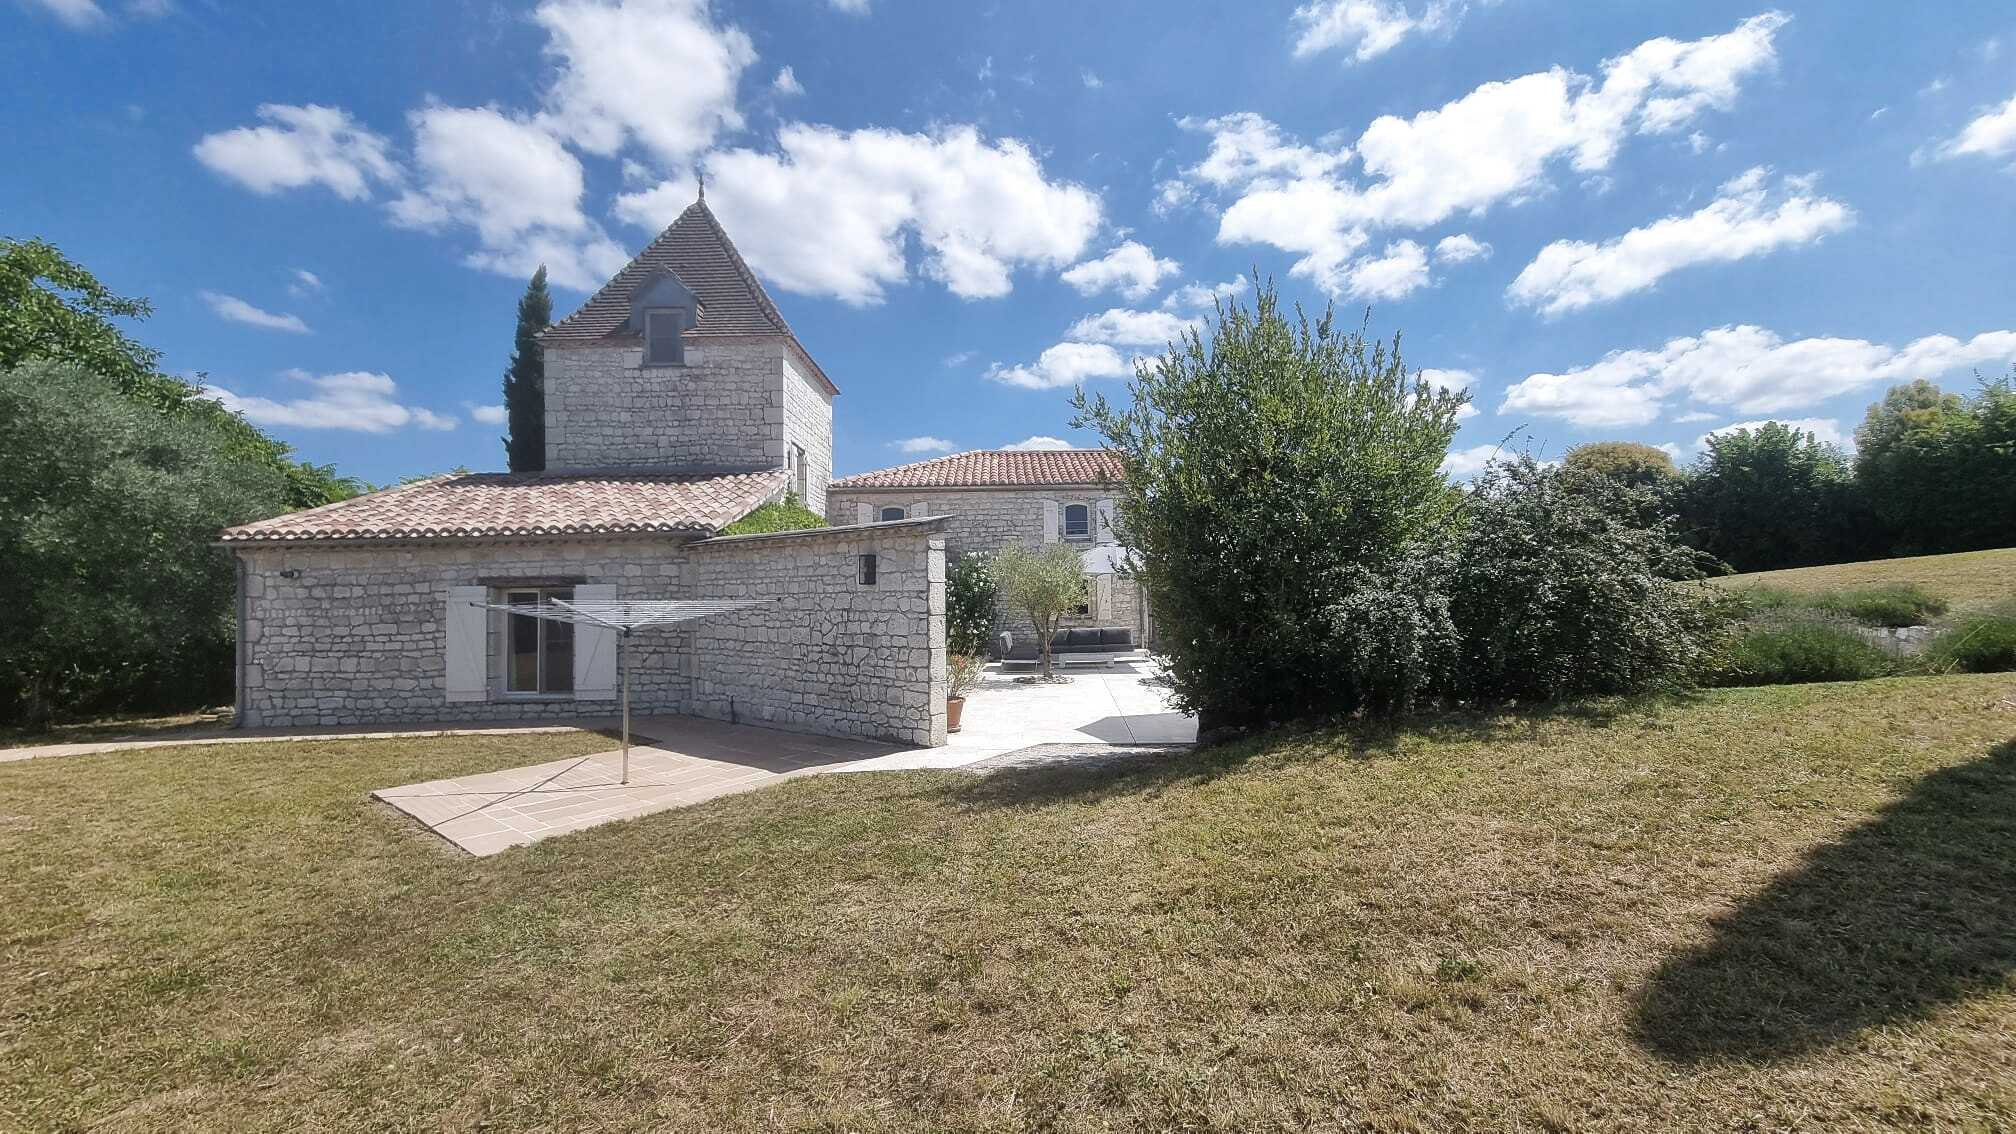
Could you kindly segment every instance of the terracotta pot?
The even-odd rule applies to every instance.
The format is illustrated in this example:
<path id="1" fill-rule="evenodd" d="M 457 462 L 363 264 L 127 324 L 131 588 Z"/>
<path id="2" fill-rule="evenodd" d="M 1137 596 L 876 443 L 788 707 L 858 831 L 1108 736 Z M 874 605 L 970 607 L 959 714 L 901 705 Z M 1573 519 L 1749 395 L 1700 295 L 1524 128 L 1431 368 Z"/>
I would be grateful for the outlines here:
<path id="1" fill-rule="evenodd" d="M 960 732 L 960 724 L 965 698 L 961 697 L 949 697 L 946 703 L 947 732 Z"/>

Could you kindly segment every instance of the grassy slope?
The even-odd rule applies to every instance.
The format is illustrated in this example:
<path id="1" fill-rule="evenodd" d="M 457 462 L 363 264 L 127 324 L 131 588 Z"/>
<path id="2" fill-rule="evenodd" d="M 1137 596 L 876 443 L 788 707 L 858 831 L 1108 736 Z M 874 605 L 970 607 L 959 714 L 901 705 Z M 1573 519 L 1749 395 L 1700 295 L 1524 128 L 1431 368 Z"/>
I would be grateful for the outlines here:
<path id="1" fill-rule="evenodd" d="M 1732 691 L 1594 716 L 1455 722 L 1393 740 L 1318 734 L 1183 756 L 1140 770 L 819 777 L 481 860 L 454 857 L 364 798 L 372 786 L 562 754 L 560 737 L 190 749 L 0 765 L 0 1127 L 407 1129 L 502 1127 L 665 1129 L 1753 1129 L 2011 1125 L 2016 1102 L 2016 677 L 1994 675 Z"/>
<path id="2" fill-rule="evenodd" d="M 1848 589 L 1886 583 L 1916 583 L 1951 602 L 1957 611 L 2016 597 L 2016 548 L 1953 554 L 1883 560 L 1735 575 L 1718 581 L 1726 585 L 1760 585 L 1798 592 Z"/>

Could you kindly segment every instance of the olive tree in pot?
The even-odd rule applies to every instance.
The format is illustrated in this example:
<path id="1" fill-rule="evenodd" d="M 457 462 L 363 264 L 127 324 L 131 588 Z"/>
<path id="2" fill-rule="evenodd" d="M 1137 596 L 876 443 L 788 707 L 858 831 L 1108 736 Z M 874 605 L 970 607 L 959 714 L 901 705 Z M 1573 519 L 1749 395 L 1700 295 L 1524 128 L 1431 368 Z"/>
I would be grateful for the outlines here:
<path id="1" fill-rule="evenodd" d="M 959 732 L 966 695 L 978 682 L 986 661 L 984 655 L 951 653 L 947 661 L 948 693 L 946 705 L 947 729 L 951 732 Z"/>

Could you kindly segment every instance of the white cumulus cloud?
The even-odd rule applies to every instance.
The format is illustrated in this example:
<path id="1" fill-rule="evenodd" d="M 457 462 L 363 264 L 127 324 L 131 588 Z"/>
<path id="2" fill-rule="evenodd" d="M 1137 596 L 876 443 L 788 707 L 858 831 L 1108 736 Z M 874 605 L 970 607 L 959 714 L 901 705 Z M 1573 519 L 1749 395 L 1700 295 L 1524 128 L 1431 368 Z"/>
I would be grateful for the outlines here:
<path id="1" fill-rule="evenodd" d="M 228 321 L 259 328 L 297 334 L 311 334 L 309 326 L 298 315 L 269 312 L 235 296 L 205 290 L 198 294 L 217 316 Z"/>
<path id="2" fill-rule="evenodd" d="M 589 154 L 614 155 L 632 139 L 665 162 L 683 162 L 709 148 L 721 134 L 743 125 L 735 97 L 741 74 L 758 57 L 749 36 L 736 27 L 717 24 L 707 0 L 549 0 L 534 11 L 534 19 L 549 35 L 546 51 L 559 67 L 546 96 L 546 116 L 553 132 Z"/>
<path id="3" fill-rule="evenodd" d="M 1294 55 L 1304 57 L 1332 50 L 1348 51 L 1354 61 L 1362 62 L 1384 54 L 1415 33 L 1445 30 L 1453 26 L 1468 6 L 1459 0 L 1429 0 L 1414 10 L 1398 0 L 1316 0 L 1298 7 L 1291 18 L 1296 29 Z"/>
<path id="4" fill-rule="evenodd" d="M 781 96 L 795 96 L 804 94 L 804 88 L 801 83 L 796 77 L 793 68 L 785 65 L 776 75 L 771 85 L 772 91 Z"/>
<path id="5" fill-rule="evenodd" d="M 398 183 L 401 174 L 385 138 L 361 126 L 343 109 L 318 105 L 263 104 L 256 115 L 267 123 L 205 135 L 192 149 L 196 158 L 213 171 L 261 195 L 318 184 L 352 202 L 369 198 L 374 185 Z"/>
<path id="6" fill-rule="evenodd" d="M 1003 446 L 1004 450 L 1015 451 L 1046 450 L 1065 450 L 1073 448 L 1069 441 L 1045 435 L 1036 435 L 1021 441 Z"/>
<path id="7" fill-rule="evenodd" d="M 1722 186 L 1718 199 L 1690 215 L 1667 217 L 1602 243 L 1564 240 L 1549 243 L 1509 286 L 1507 294 L 1513 303 L 1537 308 L 1544 316 L 1555 316 L 1612 301 L 1653 287 L 1666 275 L 1697 265 L 1731 262 L 1813 242 L 1852 226 L 1856 215 L 1846 204 L 1815 194 L 1806 179 L 1789 179 L 1777 194 L 1770 193 L 1764 168 L 1755 168 Z"/>
<path id="8" fill-rule="evenodd" d="M 622 268 L 630 257 L 583 214 L 579 206 L 585 183 L 580 161 L 540 126 L 493 109 L 433 106 L 412 113 L 417 184 L 390 204 L 394 221 L 409 227 L 435 229 L 459 226 L 474 229 L 481 247 L 467 257 L 470 264 L 514 277 L 528 276 L 543 262 L 556 285 L 581 290 L 595 289 Z"/>
<path id="9" fill-rule="evenodd" d="M 1083 295 L 1092 295 L 1110 289 L 1118 291 L 1125 299 L 1138 300 L 1155 290 L 1163 278 L 1181 271 L 1178 261 L 1157 258 L 1149 247 L 1137 241 L 1127 240 L 1099 258 L 1083 261 L 1062 272 L 1059 278 Z"/>
<path id="10" fill-rule="evenodd" d="M 1065 338 L 1070 341 L 1159 348 L 1182 338 L 1184 332 L 1198 323 L 1197 319 L 1184 317 L 1167 310 L 1148 311 L 1119 308 L 1112 308 L 1102 313 L 1081 318 L 1066 331 Z"/>
<path id="11" fill-rule="evenodd" d="M 906 248 L 914 241 L 923 251 L 921 271 L 962 298 L 992 298 L 1009 294 L 1016 267 L 1060 268 L 1078 258 L 1100 225 L 1099 196 L 1080 185 L 1050 179 L 1027 144 L 1013 138 L 988 142 L 971 126 L 956 126 L 929 135 L 874 128 L 849 131 L 791 123 L 779 131 L 777 152 L 737 149 L 714 152 L 704 161 L 714 210 L 758 272 L 784 290 L 866 304 L 882 302 L 887 289 L 911 278 Z M 691 198 L 660 188 L 618 197 L 617 216 L 647 227 L 663 227 Z"/>
<path id="12" fill-rule="evenodd" d="M 1438 391 L 1455 393 L 1470 392 L 1474 398 L 1477 376 L 1471 371 L 1456 369 L 1425 368 L 1420 371 L 1420 377 Z M 1461 421 L 1478 416 L 1479 412 L 1473 402 L 1462 405 L 1457 414 L 1457 420 Z"/>
<path id="13" fill-rule="evenodd" d="M 478 405 L 465 403 L 465 407 L 471 420 L 479 424 L 490 425 L 504 425 L 508 420 L 508 412 L 506 407 L 500 404 Z"/>
<path id="14" fill-rule="evenodd" d="M 1447 264 L 1460 264 L 1489 258 L 1493 253 L 1492 245 L 1480 241 L 1466 233 L 1459 233 L 1444 238 L 1435 245 L 1434 255 L 1437 262 Z"/>
<path id="15" fill-rule="evenodd" d="M 1300 255 L 1290 272 L 1339 295 L 1350 283 L 1349 259 L 1368 243 L 1370 231 L 1383 228 L 1420 229 L 1546 192 L 1553 167 L 1563 164 L 1585 181 L 1610 166 L 1627 137 L 1677 131 L 1705 112 L 1732 108 L 1745 80 L 1775 65 L 1774 36 L 1789 17 L 1771 11 L 1745 20 L 1729 32 L 1690 41 L 1654 38 L 1602 63 L 1600 78 L 1559 67 L 1478 87 L 1445 105 L 1404 118 L 1390 114 L 1370 122 L 1351 147 L 1326 142 L 1311 146 L 1294 141 L 1258 114 L 1237 114 L 1179 124 L 1212 134 L 1210 153 L 1181 176 L 1192 188 L 1231 192 L 1233 199 L 1220 215 L 1219 243 L 1261 243 Z M 1360 166 L 1356 177 L 1346 171 L 1353 155 Z"/>
<path id="16" fill-rule="evenodd" d="M 397 399 L 397 384 L 388 374 L 359 371 L 319 375 L 293 369 L 284 374 L 288 379 L 305 384 L 311 391 L 297 399 L 279 400 L 242 395 L 221 387 L 205 386 L 204 393 L 257 424 L 303 428 L 349 430 L 380 434 L 412 425 L 431 430 L 453 430 L 457 419 L 422 408 L 403 405 Z"/>
<path id="17" fill-rule="evenodd" d="M 1411 240 L 1399 240 L 1389 244 L 1380 256 L 1363 258 L 1343 266 L 1341 284 L 1332 290 L 1346 297 L 1365 300 L 1398 299 L 1430 283 L 1427 255 L 1421 245 Z"/>
<path id="18" fill-rule="evenodd" d="M 1650 424 L 1676 401 L 1730 409 L 1748 414 L 1773 413 L 1817 404 L 1835 396 L 1876 385 L 1935 379 L 1957 370 L 2016 361 L 2016 330 L 1989 331 L 1965 340 L 1933 334 L 1898 348 L 1858 339 L 1816 337 L 1789 341 L 1762 327 L 1741 324 L 1671 340 L 1660 348 L 1616 351 L 1593 364 L 1559 373 L 1535 373 L 1508 388 L 1502 409 L 1561 419 L 1585 427 L 1617 427 Z"/>
<path id="19" fill-rule="evenodd" d="M 1128 377 L 1134 372 L 1132 359 L 1110 345 L 1100 343 L 1062 342 L 1045 349 L 1032 364 L 1010 366 L 996 363 L 985 372 L 985 378 L 1020 388 L 1041 390 L 1073 387 L 1089 379 Z"/>
<path id="20" fill-rule="evenodd" d="M 1938 155 L 1948 158 L 1971 156 L 1998 158 L 2016 155 L 2016 95 L 2006 102 L 1984 110 L 1967 124 L 1959 134 L 1939 147 Z"/>
<path id="21" fill-rule="evenodd" d="M 908 438 L 890 442 L 893 447 L 906 454 L 940 453 L 951 452 L 957 447 L 949 440 L 927 435 Z"/>

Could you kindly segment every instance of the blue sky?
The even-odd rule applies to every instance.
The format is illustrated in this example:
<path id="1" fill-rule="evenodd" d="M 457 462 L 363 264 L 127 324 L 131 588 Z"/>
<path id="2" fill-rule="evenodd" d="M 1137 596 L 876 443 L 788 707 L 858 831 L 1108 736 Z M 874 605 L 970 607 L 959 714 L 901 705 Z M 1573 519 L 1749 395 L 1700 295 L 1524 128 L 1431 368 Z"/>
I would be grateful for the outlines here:
<path id="1" fill-rule="evenodd" d="M 151 297 L 158 310 L 138 334 L 306 455 L 377 482 L 454 467 L 502 467 L 494 408 L 524 277 L 546 261 L 564 314 L 690 201 L 695 177 L 807 346 L 836 381 L 837 467 L 844 474 L 954 449 L 1092 439 L 1067 428 L 1071 384 L 1118 393 L 1131 361 L 1208 305 L 1208 295 L 1256 268 L 1304 305 L 1371 312 L 1376 333 L 1403 332 L 1407 361 L 1475 394 L 1450 468 L 1463 474 L 1509 434 L 1545 455 L 1593 438 L 1636 438 L 1689 453 L 1706 430 L 1776 417 L 1844 437 L 1887 384 L 1927 376 L 1958 390 L 2016 360 L 2016 13 L 2000 0 L 1917 6 L 1865 3 L 1588 3 L 1541 0 L 1317 0 L 1299 5 L 951 4 L 895 0 L 555 0 L 534 4 L 231 5 L 194 0 L 0 0 L 0 122 L 12 144 L 0 187 L 0 232 L 51 239 L 120 292 Z"/>

